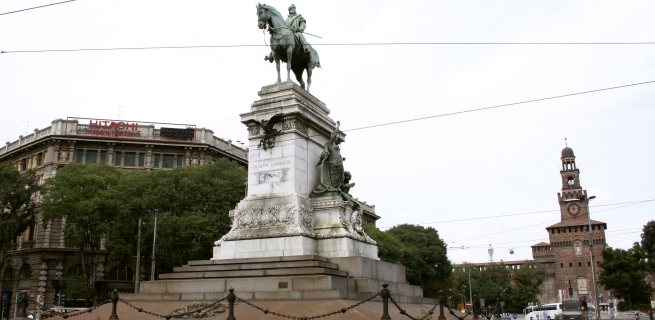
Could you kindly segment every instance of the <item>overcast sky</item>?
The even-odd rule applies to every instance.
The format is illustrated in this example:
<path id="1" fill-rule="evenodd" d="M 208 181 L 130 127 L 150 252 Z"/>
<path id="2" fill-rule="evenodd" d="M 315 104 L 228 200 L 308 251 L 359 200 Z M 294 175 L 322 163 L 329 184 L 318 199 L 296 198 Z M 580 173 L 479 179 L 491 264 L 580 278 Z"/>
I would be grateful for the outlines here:
<path id="1" fill-rule="evenodd" d="M 654 217 L 655 201 L 626 206 L 614 204 L 655 199 L 655 149 L 655 83 L 349 132 L 356 128 L 655 80 L 655 44 L 587 45 L 406 45 L 335 46 L 330 44 L 419 42 L 655 42 L 655 1 L 293 1 L 307 21 L 307 31 L 323 38 L 307 37 L 320 54 L 323 69 L 314 70 L 312 94 L 327 104 L 333 119 L 340 121 L 348 136 L 341 149 L 356 186 L 350 193 L 376 207 L 382 229 L 404 223 L 433 226 L 450 246 L 449 256 L 454 263 L 488 261 L 487 246 L 495 247 L 495 261 L 531 259 L 530 245 L 549 239 L 545 227 L 559 221 L 560 153 L 566 136 L 581 171 L 580 184 L 593 196 L 592 218 L 608 223 L 607 241 L 611 247 L 628 248 L 640 238 L 641 227 Z M 52 120 L 71 116 L 193 124 L 212 129 L 217 137 L 245 141 L 248 133 L 239 118 L 258 97 L 257 91 L 276 80 L 275 66 L 263 60 L 269 41 L 257 27 L 255 1 L 80 0 L 73 2 L 0 16 L 0 50 L 11 52 L 0 55 L 0 141 L 16 141 L 19 135 L 49 126 Z M 131 50 L 24 53 L 11 51 L 29 50 L 204 45 L 262 45 L 230 48 Z M 47 4 L 58 1 L 1 0 L 0 13 Z M 267 2 L 285 15 L 291 2 Z M 487 217 L 525 213 L 496 219 Z"/>

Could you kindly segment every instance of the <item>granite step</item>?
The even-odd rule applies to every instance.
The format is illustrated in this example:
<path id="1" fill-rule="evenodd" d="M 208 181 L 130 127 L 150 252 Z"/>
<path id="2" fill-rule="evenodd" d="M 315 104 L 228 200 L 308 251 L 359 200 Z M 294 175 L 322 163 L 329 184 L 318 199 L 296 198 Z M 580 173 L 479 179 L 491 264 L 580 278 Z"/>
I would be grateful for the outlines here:
<path id="1" fill-rule="evenodd" d="M 318 267 L 306 267 L 302 268 L 267 269 L 239 270 L 213 271 L 177 272 L 160 275 L 160 280 L 187 279 L 227 278 L 258 277 L 292 276 L 299 275 L 328 275 L 344 277 L 348 276 L 347 272 L 335 269 Z"/>
<path id="2" fill-rule="evenodd" d="M 299 268 L 318 267 L 338 270 L 338 264 L 313 260 L 308 260 L 306 261 L 277 261 L 253 263 L 231 264 L 203 264 L 185 265 L 181 267 L 172 268 L 174 273 L 219 271 L 253 270 L 280 269 Z"/>
<path id="3" fill-rule="evenodd" d="M 298 256 L 287 256 L 271 257 L 249 258 L 232 259 L 218 260 L 191 260 L 187 262 L 187 266 L 212 265 L 242 264 L 255 263 L 279 262 L 292 261 L 304 261 L 311 260 L 316 261 L 329 262 L 329 259 L 325 257 L 314 255 L 300 255 Z"/>

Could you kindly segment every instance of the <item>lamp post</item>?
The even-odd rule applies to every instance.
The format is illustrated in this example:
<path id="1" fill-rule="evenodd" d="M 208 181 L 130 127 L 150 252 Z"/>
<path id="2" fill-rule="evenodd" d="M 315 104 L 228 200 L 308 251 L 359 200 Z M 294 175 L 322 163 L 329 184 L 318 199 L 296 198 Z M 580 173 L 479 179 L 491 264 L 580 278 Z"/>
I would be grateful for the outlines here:
<path id="1" fill-rule="evenodd" d="M 141 235 L 142 219 L 143 218 L 139 217 L 138 224 L 137 245 L 136 269 L 135 278 L 135 293 L 139 293 L 140 289 L 141 261 Z"/>
<path id="2" fill-rule="evenodd" d="M 156 254 L 155 256 L 156 248 L 157 227 L 157 220 L 159 209 L 154 209 L 154 217 L 155 215 L 154 226 L 153 243 L 152 256 L 151 273 L 150 280 L 153 281 L 155 280 L 155 260 Z"/>
<path id="3" fill-rule="evenodd" d="M 594 299 L 593 299 L 595 307 L 596 319 L 600 320 L 600 313 L 598 299 L 598 290 L 596 280 L 596 276 L 594 256 L 593 237 L 592 228 L 590 220 L 589 202 L 597 197 L 595 196 L 591 196 L 586 198 L 588 199 L 587 205 L 588 219 L 589 237 L 590 255 L 592 271 L 592 278 L 594 289 Z"/>

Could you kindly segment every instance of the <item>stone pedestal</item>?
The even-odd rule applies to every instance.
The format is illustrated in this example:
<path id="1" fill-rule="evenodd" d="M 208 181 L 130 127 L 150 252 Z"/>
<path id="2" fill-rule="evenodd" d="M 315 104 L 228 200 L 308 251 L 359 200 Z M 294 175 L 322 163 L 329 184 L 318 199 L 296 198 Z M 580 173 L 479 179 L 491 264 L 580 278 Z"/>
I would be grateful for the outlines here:
<path id="1" fill-rule="evenodd" d="M 362 256 L 378 260 L 376 243 L 361 231 L 361 211 L 353 210 L 353 204 L 336 195 L 327 195 L 323 197 L 310 199 L 311 190 L 319 183 L 320 168 L 317 164 L 324 145 L 337 124 L 328 116 L 329 110 L 321 101 L 291 82 L 284 82 L 279 84 L 263 87 L 259 94 L 261 99 L 253 103 L 249 112 L 241 115 L 241 122 L 248 126 L 249 144 L 248 190 L 246 197 L 229 213 L 233 224 L 230 232 L 215 243 L 213 260 L 280 256 L 315 255 L 330 257 Z M 284 114 L 282 120 L 273 126 L 277 133 L 273 136 L 266 136 L 260 124 L 262 120 L 267 120 L 277 114 Z"/>

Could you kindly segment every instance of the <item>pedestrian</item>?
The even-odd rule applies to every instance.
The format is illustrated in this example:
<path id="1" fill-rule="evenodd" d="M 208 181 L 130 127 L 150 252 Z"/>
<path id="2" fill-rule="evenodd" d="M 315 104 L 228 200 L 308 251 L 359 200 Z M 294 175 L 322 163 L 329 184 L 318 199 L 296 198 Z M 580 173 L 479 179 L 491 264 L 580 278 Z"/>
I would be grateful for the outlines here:
<path id="1" fill-rule="evenodd" d="M 639 311 L 636 311 L 635 314 L 635 320 L 639 320 Z"/>
<path id="2" fill-rule="evenodd" d="M 648 313 L 650 320 L 654 320 L 654 316 L 653 309 L 652 309 L 648 311 Z"/>

